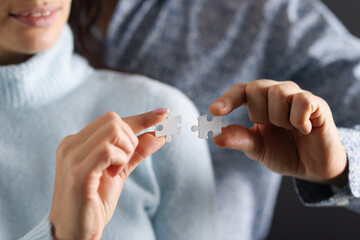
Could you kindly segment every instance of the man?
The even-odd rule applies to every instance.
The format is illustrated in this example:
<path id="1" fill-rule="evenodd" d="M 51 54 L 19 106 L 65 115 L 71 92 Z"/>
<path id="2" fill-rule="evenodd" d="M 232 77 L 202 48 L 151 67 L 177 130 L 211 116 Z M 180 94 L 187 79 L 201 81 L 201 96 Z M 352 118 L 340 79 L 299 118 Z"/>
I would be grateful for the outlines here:
<path id="1" fill-rule="evenodd" d="M 238 124 L 224 129 L 224 135 L 213 140 L 220 146 L 242 150 L 236 151 L 220 148 L 210 142 L 217 183 L 218 230 L 220 239 L 264 239 L 268 232 L 281 177 L 266 168 L 285 175 L 294 176 L 300 198 L 308 206 L 332 206 L 341 205 L 359 212 L 360 183 L 359 176 L 360 150 L 359 108 L 360 96 L 360 42 L 351 36 L 326 7 L 319 0 L 205 0 L 180 1 L 172 0 L 123 0 L 118 2 L 112 0 L 115 9 L 105 5 L 104 9 L 113 11 L 112 19 L 106 19 L 104 13 L 100 19 L 99 30 L 105 34 L 103 60 L 110 67 L 125 71 L 143 74 L 175 86 L 185 92 L 195 103 L 202 113 L 206 113 L 211 103 L 217 99 L 224 103 L 223 107 L 214 105 L 210 107 L 211 114 L 228 115 L 226 119 L 232 124 Z M 257 131 L 260 126 L 270 126 L 272 130 L 280 128 L 278 133 L 270 132 L 269 136 L 283 132 L 289 133 L 296 129 L 296 136 L 292 135 L 288 143 L 285 137 L 279 142 L 267 141 L 268 150 L 260 153 L 271 153 L 273 157 L 268 158 L 244 148 L 251 146 L 261 146 L 265 141 L 257 139 L 267 131 Z M 297 94 L 305 95 L 311 100 L 309 106 L 316 106 L 309 113 L 310 125 L 304 121 L 299 128 L 291 119 L 292 101 Z M 281 92 L 282 102 L 289 104 L 280 111 L 270 111 L 275 100 L 269 100 L 269 91 L 274 87 Z M 295 141 L 296 137 L 312 135 L 320 126 L 321 134 L 311 140 Z M 299 149 L 311 156 L 306 158 L 299 157 Z M 328 131 L 322 126 L 335 123 Z M 254 81 L 258 79 L 272 79 L 276 81 Z M 314 122 L 319 111 L 320 121 Z M 289 167 L 289 161 L 296 166 Z M 275 119 L 284 113 L 283 118 Z M 240 106 L 235 112 L 229 113 Z M 321 155 L 321 161 L 316 157 Z"/>

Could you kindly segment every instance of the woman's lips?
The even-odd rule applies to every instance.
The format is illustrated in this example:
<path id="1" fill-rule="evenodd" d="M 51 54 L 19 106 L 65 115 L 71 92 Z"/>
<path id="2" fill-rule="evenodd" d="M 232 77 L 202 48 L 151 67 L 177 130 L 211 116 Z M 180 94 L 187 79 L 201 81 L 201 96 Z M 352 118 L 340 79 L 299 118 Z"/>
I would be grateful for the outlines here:
<path id="1" fill-rule="evenodd" d="M 55 22 L 58 15 L 60 9 L 59 7 L 51 6 L 47 6 L 45 7 L 28 9 L 19 11 L 18 12 L 10 13 L 10 16 L 16 20 L 26 25 L 33 27 L 48 27 L 52 25 Z"/>

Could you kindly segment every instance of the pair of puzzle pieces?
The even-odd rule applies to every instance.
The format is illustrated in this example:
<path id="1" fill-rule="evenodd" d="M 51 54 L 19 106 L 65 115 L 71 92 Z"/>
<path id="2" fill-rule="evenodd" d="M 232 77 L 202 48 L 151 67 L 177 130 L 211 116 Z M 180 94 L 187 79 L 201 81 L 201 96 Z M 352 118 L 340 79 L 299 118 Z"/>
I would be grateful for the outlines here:
<path id="1" fill-rule="evenodd" d="M 212 131 L 212 137 L 216 137 L 221 135 L 221 131 L 222 127 L 228 126 L 227 121 L 222 121 L 220 116 L 212 116 L 212 120 L 210 121 L 207 120 L 208 115 L 205 115 L 198 117 L 198 126 L 192 126 L 191 130 L 194 132 L 198 131 L 198 138 L 203 139 L 208 139 L 208 133 Z M 181 116 L 174 117 L 170 111 L 168 117 L 162 122 L 155 126 L 157 129 L 160 125 L 162 130 L 155 130 L 155 136 L 157 137 L 161 136 L 165 136 L 166 142 L 171 142 L 172 139 L 171 135 L 181 135 L 181 127 L 176 126 L 182 122 Z"/>

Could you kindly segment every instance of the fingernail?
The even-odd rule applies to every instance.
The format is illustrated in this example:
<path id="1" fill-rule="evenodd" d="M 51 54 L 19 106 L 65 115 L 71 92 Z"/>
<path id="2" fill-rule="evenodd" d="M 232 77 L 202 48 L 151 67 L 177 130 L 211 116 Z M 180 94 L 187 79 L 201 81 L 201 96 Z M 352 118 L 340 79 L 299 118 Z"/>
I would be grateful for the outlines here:
<path id="1" fill-rule="evenodd" d="M 153 111 L 153 113 L 157 115 L 161 115 L 165 113 L 168 113 L 169 111 L 169 109 L 167 108 L 159 108 Z"/>
<path id="2" fill-rule="evenodd" d="M 223 109 L 225 107 L 225 103 L 221 101 L 218 101 L 214 103 L 213 102 L 212 107 L 214 107 L 219 109 Z"/>

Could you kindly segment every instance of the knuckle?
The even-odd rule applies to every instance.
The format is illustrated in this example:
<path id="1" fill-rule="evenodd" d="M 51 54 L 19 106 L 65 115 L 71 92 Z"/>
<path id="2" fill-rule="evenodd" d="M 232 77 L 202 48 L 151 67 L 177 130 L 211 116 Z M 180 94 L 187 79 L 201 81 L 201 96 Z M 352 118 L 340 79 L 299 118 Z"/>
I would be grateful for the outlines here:
<path id="1" fill-rule="evenodd" d="M 269 88 L 270 87 L 277 84 L 277 82 L 270 80 L 263 79 L 261 80 L 255 80 L 249 83 L 248 84 L 246 90 L 247 93 L 250 94 L 254 94 L 254 97 L 257 93 L 258 95 L 261 90 L 264 95 L 268 90 Z"/>
<path id="2" fill-rule="evenodd" d="M 120 128 L 116 122 L 114 121 L 108 121 L 110 122 L 106 123 L 106 133 L 108 134 L 115 135 L 113 134 L 118 134 L 120 132 Z"/>
<path id="3" fill-rule="evenodd" d="M 127 137 L 129 140 L 131 144 L 134 148 L 139 144 L 139 142 L 138 138 L 130 127 L 130 126 L 126 124 L 127 132 L 128 133 Z"/>
<path id="4" fill-rule="evenodd" d="M 272 81 L 272 80 L 264 78 L 262 79 L 255 80 L 252 82 L 255 82 L 259 84 L 261 84 L 265 82 L 269 82 Z"/>
<path id="5" fill-rule="evenodd" d="M 260 79 L 258 80 L 253 81 L 255 82 L 260 86 L 264 86 L 264 85 L 268 86 L 271 85 L 269 86 L 277 84 L 280 82 L 274 80 L 268 79 Z"/>
<path id="6" fill-rule="evenodd" d="M 105 113 L 104 116 L 107 121 L 116 121 L 120 118 L 117 113 L 116 113 L 112 111 L 109 111 Z"/>
<path id="7" fill-rule="evenodd" d="M 105 128 L 105 134 L 110 137 L 110 142 L 116 145 L 116 143 L 117 145 L 121 136 L 121 131 L 122 131 L 120 127 L 118 126 L 116 122 L 112 121 L 110 122 L 108 122 Z"/>
<path id="8" fill-rule="evenodd" d="M 122 166 L 124 166 L 129 163 L 130 157 L 131 156 L 129 156 L 124 153 L 122 155 L 124 156 L 120 157 L 119 156 L 118 163 Z"/>
<path id="9" fill-rule="evenodd" d="M 257 81 L 250 82 L 247 86 L 246 91 L 248 95 L 252 95 L 257 93 L 259 88 L 260 88 L 260 85 L 259 80 L 255 80 Z"/>
<path id="10" fill-rule="evenodd" d="M 309 99 L 315 96 L 310 92 L 308 91 L 302 91 L 298 93 L 301 95 L 299 96 L 305 97 L 303 98 Z"/>
<path id="11" fill-rule="evenodd" d="M 62 139 L 62 140 L 57 149 L 56 154 L 60 159 L 65 158 L 65 157 L 69 151 L 69 147 L 70 148 L 72 144 L 71 145 L 72 140 L 74 137 L 74 135 L 69 135 Z"/>
<path id="12" fill-rule="evenodd" d="M 253 80 L 255 81 L 251 81 L 248 85 L 250 87 L 260 87 L 262 84 L 264 80 Z"/>
<path id="13" fill-rule="evenodd" d="M 111 145 L 105 144 L 106 145 L 102 146 L 100 151 L 99 152 L 99 158 L 103 160 L 108 161 L 108 159 L 111 159 L 112 155 L 112 150 L 110 146 Z"/>
<path id="14" fill-rule="evenodd" d="M 136 150 L 137 144 L 132 141 L 136 141 L 134 140 L 130 140 L 128 144 L 122 149 L 127 155 L 132 155 L 135 151 Z"/>
<path id="15" fill-rule="evenodd" d="M 124 181 L 127 179 L 130 174 L 129 169 L 128 167 L 124 167 L 123 169 L 119 174 L 120 178 Z"/>
<path id="16" fill-rule="evenodd" d="M 282 98 L 286 97 L 287 93 L 286 95 L 286 86 L 285 86 L 281 84 L 276 84 L 278 85 L 274 85 L 270 87 L 268 91 L 268 95 L 275 98 Z"/>
<path id="17" fill-rule="evenodd" d="M 63 149 L 67 147 L 69 142 L 71 141 L 72 137 L 71 135 L 64 137 L 61 142 L 59 146 L 60 149 Z"/>
<path id="18" fill-rule="evenodd" d="M 120 147 L 128 154 L 132 154 L 137 146 L 139 141 L 135 134 L 134 135 L 129 137 L 124 133 L 122 128 L 121 128 L 116 122 L 112 121 L 108 123 L 107 122 L 106 133 L 110 138 L 110 143 L 116 146 Z"/>
<path id="19" fill-rule="evenodd" d="M 291 87 L 294 88 L 301 89 L 298 84 L 292 81 L 284 81 L 284 84 L 286 84 Z"/>
<path id="20" fill-rule="evenodd" d="M 64 142 L 68 142 L 71 141 L 74 137 L 74 135 L 69 135 L 65 137 L 64 137 L 62 141 L 62 142 L 66 143 Z"/>
<path id="21" fill-rule="evenodd" d="M 107 166 L 109 166 L 111 163 L 113 157 L 113 152 L 109 145 L 107 144 L 106 144 L 100 148 L 98 155 L 98 161 Z"/>
<path id="22" fill-rule="evenodd" d="M 306 106 L 310 104 L 311 102 L 311 100 L 310 100 L 312 96 L 312 94 L 308 92 L 304 91 L 305 92 L 301 92 L 294 95 L 294 99 L 296 100 L 297 104 L 299 104 L 303 106 Z"/>
<path id="23" fill-rule="evenodd" d="M 297 127 L 297 128 L 302 126 L 306 124 L 305 123 L 302 119 L 298 118 L 290 118 L 290 122 L 292 126 Z"/>
<path id="24" fill-rule="evenodd" d="M 330 106 L 328 104 L 323 98 L 319 97 L 316 96 L 317 100 L 320 102 L 321 106 L 323 106 L 329 109 L 330 109 Z"/>
<path id="25" fill-rule="evenodd" d="M 132 144 L 134 148 L 133 150 L 135 150 L 135 149 L 139 144 L 139 139 L 135 136 L 132 140 Z"/>
<path id="26" fill-rule="evenodd" d="M 66 154 L 65 152 L 67 151 L 64 150 L 64 146 L 61 144 L 60 144 L 56 151 L 57 160 L 63 159 Z"/>
<path id="27" fill-rule="evenodd" d="M 240 89 L 244 87 L 244 85 L 247 85 L 244 83 L 237 83 L 233 85 L 232 88 L 236 88 L 236 89 L 240 88 Z"/>

